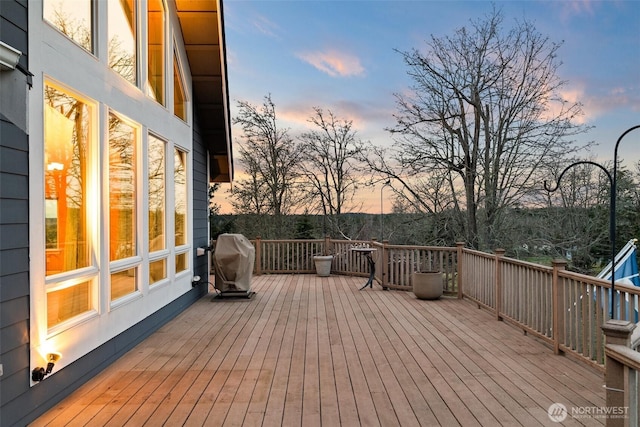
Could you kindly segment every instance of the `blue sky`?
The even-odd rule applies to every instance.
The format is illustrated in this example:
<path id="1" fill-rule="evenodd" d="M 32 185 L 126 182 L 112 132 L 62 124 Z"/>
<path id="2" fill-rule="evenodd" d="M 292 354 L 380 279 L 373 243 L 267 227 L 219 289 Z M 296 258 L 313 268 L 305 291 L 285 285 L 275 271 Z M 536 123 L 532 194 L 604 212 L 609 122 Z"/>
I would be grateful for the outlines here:
<path id="1" fill-rule="evenodd" d="M 564 97 L 584 103 L 585 123 L 596 127 L 580 140 L 599 143 L 594 153 L 600 161 L 612 160 L 615 140 L 625 129 L 640 123 L 640 1 L 567 1 L 433 1 L 320 1 L 224 0 L 224 10 L 230 98 L 233 116 L 239 99 L 260 105 L 264 96 L 270 93 L 282 126 L 291 128 L 294 134 L 305 127 L 314 106 L 332 110 L 338 117 L 352 120 L 360 138 L 381 145 L 391 144 L 391 138 L 383 129 L 392 125 L 396 102 L 393 94 L 406 91 L 410 84 L 401 56 L 396 50 L 404 51 L 423 48 L 427 39 L 452 34 L 454 30 L 490 12 L 493 6 L 504 11 L 504 28 L 510 28 L 516 20 L 526 19 L 534 23 L 538 31 L 554 42 L 564 42 L 559 52 L 560 60 L 559 77 L 566 81 Z M 621 158 L 640 159 L 640 130 L 637 135 L 629 134 L 619 148 Z M 241 131 L 233 129 L 234 141 Z"/>

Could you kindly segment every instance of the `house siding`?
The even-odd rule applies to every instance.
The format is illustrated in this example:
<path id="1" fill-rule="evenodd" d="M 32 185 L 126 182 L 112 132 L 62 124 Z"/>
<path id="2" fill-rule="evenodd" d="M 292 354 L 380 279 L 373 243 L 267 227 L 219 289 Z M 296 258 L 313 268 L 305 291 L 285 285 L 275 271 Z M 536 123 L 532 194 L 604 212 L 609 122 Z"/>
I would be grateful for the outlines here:
<path id="1" fill-rule="evenodd" d="M 27 53 L 27 40 L 28 16 L 27 12 L 28 4 L 26 0 L 21 1 L 13 0 L 4 0 L 0 2 L 0 40 L 18 49 L 23 53 Z M 26 57 L 21 58 L 21 65 L 26 66 Z"/>
<path id="2" fill-rule="evenodd" d="M 30 299 L 29 276 L 29 221 L 28 195 L 29 191 L 29 137 L 22 127 L 7 117 L 8 113 L 0 108 L 0 361 L 4 372 L 0 379 L 0 426 L 14 426 L 18 412 L 10 409 L 11 403 L 29 391 L 29 303 Z M 27 1 L 0 1 L 0 40 L 21 51 L 20 65 L 28 69 Z M 19 91 L 27 86 L 26 80 L 19 71 L 2 71 L 0 78 L 0 92 L 8 93 L 14 90 L 7 85 L 20 85 Z M 26 117 L 21 118 L 26 122 Z"/>
<path id="3" fill-rule="evenodd" d="M 197 247 L 208 247 L 208 186 L 207 159 L 208 155 L 199 131 L 198 119 L 194 113 L 193 123 L 193 152 L 192 156 L 193 166 L 192 170 L 193 176 L 193 231 L 194 241 L 193 258 L 194 274 L 201 276 L 201 282 L 204 282 L 202 287 L 206 291 L 206 285 L 208 281 L 208 270 L 207 265 L 208 253 L 204 256 L 197 256 Z"/>

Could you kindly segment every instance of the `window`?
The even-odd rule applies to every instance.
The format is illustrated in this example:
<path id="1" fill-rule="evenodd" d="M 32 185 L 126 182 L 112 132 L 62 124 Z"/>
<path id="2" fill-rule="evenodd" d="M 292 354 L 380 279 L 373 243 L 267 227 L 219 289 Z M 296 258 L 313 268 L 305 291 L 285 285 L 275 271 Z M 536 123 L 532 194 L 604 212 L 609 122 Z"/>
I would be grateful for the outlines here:
<path id="1" fill-rule="evenodd" d="M 61 323 L 92 309 L 92 287 L 89 281 L 84 282 L 53 291 L 47 293 L 47 327 L 51 328 Z"/>
<path id="2" fill-rule="evenodd" d="M 110 261 L 120 260 L 131 257 L 137 254 L 136 241 L 136 148 L 136 129 L 111 111 L 109 117 L 109 249 Z"/>
<path id="3" fill-rule="evenodd" d="M 148 184 L 149 210 L 148 214 L 149 220 L 149 251 L 151 252 L 166 249 L 165 226 L 165 190 L 166 184 L 165 163 L 166 143 L 153 135 L 149 135 L 148 140 Z"/>
<path id="4" fill-rule="evenodd" d="M 131 268 L 129 269 L 112 273 L 110 277 L 110 283 L 111 301 L 113 301 L 137 291 L 136 276 L 137 268 Z"/>
<path id="5" fill-rule="evenodd" d="M 92 137 L 93 119 L 93 106 L 50 82 L 45 82 L 44 95 L 44 186 L 45 208 L 44 212 L 45 228 L 45 273 L 47 277 L 46 298 L 47 328 L 50 329 L 94 309 L 93 286 L 97 269 L 87 269 L 93 266 L 89 234 L 89 157 L 94 145 Z"/>
<path id="6" fill-rule="evenodd" d="M 88 155 L 91 135 L 91 107 L 75 97 L 47 83 L 44 94 L 44 139 L 45 219 L 46 274 L 49 275 L 73 271 L 90 265 L 90 251 L 87 224 L 88 219 L 87 204 Z"/>
<path id="7" fill-rule="evenodd" d="M 187 121 L 186 101 L 185 96 L 184 85 L 176 53 L 174 51 L 174 91 L 173 96 L 174 114 L 182 120 Z"/>
<path id="8" fill-rule="evenodd" d="M 86 0 L 66 1 L 58 0 L 44 0 L 43 5 L 43 18 L 76 43 L 88 51 L 93 53 L 93 41 L 92 30 L 93 26 L 92 11 L 92 0 Z"/>
<path id="9" fill-rule="evenodd" d="M 166 259 L 160 259 L 160 260 L 149 262 L 149 284 L 152 285 L 162 280 L 167 278 Z"/>
<path id="10" fill-rule="evenodd" d="M 176 255 L 175 260 L 175 266 L 176 274 L 177 274 L 188 269 L 188 266 L 187 253 L 181 253 Z"/>
<path id="11" fill-rule="evenodd" d="M 44 91 L 44 186 L 45 208 L 44 214 L 45 226 L 45 275 L 60 278 L 47 284 L 47 328 L 49 329 L 93 309 L 92 284 L 91 280 L 68 280 L 71 275 L 82 269 L 91 266 L 90 247 L 87 206 L 89 152 L 93 144 L 91 139 L 93 107 L 67 92 L 47 82 Z"/>
<path id="12" fill-rule="evenodd" d="M 108 63 L 110 67 L 128 81 L 134 85 L 137 83 L 136 52 L 136 23 L 135 2 L 132 0 L 108 0 Z"/>
<path id="13" fill-rule="evenodd" d="M 156 100 L 159 104 L 165 105 L 164 89 L 165 83 L 165 73 L 164 69 L 165 63 L 165 33 L 164 29 L 165 23 L 165 14 L 164 5 L 162 0 L 149 0 L 147 5 L 148 9 L 148 43 L 147 47 L 148 63 L 148 94 Z"/>
<path id="14" fill-rule="evenodd" d="M 174 155 L 174 171 L 175 209 L 174 213 L 175 225 L 175 246 L 185 245 L 187 241 L 186 229 L 187 231 L 187 193 L 186 160 L 187 156 L 185 152 L 175 148 Z"/>
<path id="15" fill-rule="evenodd" d="M 42 355 L 51 350 L 65 354 L 60 370 L 182 297 L 191 289 L 192 267 L 192 194 L 191 173 L 193 130 L 187 121 L 191 116 L 188 64 L 175 2 L 166 0 L 37 0 L 29 10 L 38 14 L 29 33 L 32 69 L 37 70 L 41 81 L 30 92 L 35 99 L 27 128 L 32 146 L 29 158 L 30 185 L 28 198 L 30 258 L 28 302 L 32 312 L 28 324 L 30 367 L 42 366 Z M 210 16 L 194 8 L 191 13 L 203 18 Z"/>
<path id="16" fill-rule="evenodd" d="M 148 201 L 149 239 L 149 252 L 152 253 L 166 249 L 167 242 L 165 231 L 165 217 L 166 211 L 165 206 L 166 194 L 165 189 L 167 184 L 165 171 L 166 163 L 165 159 L 166 155 L 166 142 L 150 134 L 148 138 Z M 149 284 L 152 285 L 162 280 L 167 278 L 167 262 L 166 258 L 167 254 L 160 253 L 161 258 L 159 260 L 157 255 L 152 255 L 149 264 Z"/>

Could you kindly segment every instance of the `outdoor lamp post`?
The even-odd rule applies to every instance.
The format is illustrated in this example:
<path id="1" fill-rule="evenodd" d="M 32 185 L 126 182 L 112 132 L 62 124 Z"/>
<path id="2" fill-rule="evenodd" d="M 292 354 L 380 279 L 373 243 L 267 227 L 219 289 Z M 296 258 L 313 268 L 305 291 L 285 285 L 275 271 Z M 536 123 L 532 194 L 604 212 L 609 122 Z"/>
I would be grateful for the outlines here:
<path id="1" fill-rule="evenodd" d="M 610 184 L 610 206 L 609 229 L 609 235 L 611 247 L 612 265 L 611 287 L 612 291 L 611 304 L 611 319 L 614 319 L 615 283 L 615 256 L 616 252 L 615 245 L 615 183 L 611 173 L 603 166 L 598 163 L 590 161 L 579 161 L 571 164 L 564 169 L 558 178 L 554 188 L 549 188 L 545 179 L 544 184 L 545 191 L 554 192 L 559 188 L 560 182 L 565 173 L 570 169 L 581 164 L 587 164 L 595 166 L 601 169 L 605 173 L 609 180 Z"/>
<path id="2" fill-rule="evenodd" d="M 380 211 L 381 233 L 381 237 L 380 241 L 383 242 L 384 240 L 384 220 L 383 195 L 383 191 L 384 187 L 390 185 L 390 180 L 388 180 L 381 186 L 380 195 Z"/>
<path id="3" fill-rule="evenodd" d="M 603 166 L 597 163 L 590 161 L 582 161 L 576 162 L 566 167 L 558 177 L 556 185 L 553 189 L 548 188 L 547 181 L 544 181 L 544 187 L 547 191 L 552 192 L 556 191 L 564 174 L 573 167 L 582 164 L 589 164 L 597 167 L 604 171 L 608 178 L 610 183 L 610 205 L 609 230 L 611 249 L 611 319 L 615 319 L 615 295 L 616 243 L 615 217 L 616 207 L 617 183 L 618 152 L 618 148 L 621 141 L 627 134 L 636 129 L 640 129 L 640 125 L 636 125 L 628 129 L 620 135 L 615 145 L 614 152 L 614 156 L 613 175 Z"/>

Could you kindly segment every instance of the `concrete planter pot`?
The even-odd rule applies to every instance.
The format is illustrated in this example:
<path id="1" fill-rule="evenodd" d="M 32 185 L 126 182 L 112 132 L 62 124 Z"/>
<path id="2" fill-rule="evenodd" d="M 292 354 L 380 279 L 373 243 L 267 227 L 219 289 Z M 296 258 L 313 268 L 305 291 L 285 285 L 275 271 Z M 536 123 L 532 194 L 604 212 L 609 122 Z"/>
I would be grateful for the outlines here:
<path id="1" fill-rule="evenodd" d="M 314 261 L 316 269 L 317 275 L 322 277 L 326 277 L 330 275 L 331 267 L 333 256 L 331 255 L 327 255 L 325 256 L 314 256 Z"/>
<path id="2" fill-rule="evenodd" d="M 413 273 L 411 278 L 412 282 L 413 293 L 415 294 L 416 298 L 426 300 L 434 300 L 440 298 L 443 293 L 443 286 L 442 273 L 438 271 L 429 271 L 427 272 L 417 272 Z"/>

